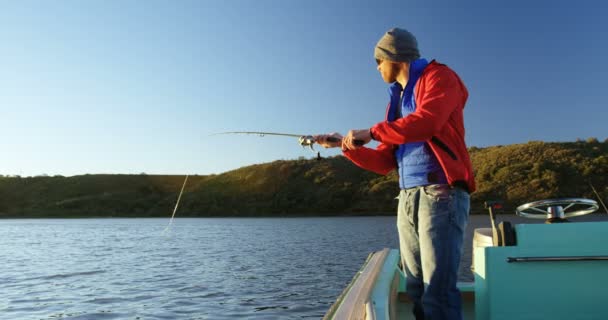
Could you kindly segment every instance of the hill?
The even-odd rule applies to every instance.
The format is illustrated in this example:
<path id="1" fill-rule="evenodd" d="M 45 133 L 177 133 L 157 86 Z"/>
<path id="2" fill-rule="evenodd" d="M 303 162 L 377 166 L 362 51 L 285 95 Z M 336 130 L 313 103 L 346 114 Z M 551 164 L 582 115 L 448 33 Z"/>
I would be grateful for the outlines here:
<path id="1" fill-rule="evenodd" d="M 283 160 L 249 166 L 220 174 L 190 176 L 177 216 L 294 216 L 394 214 L 398 189 L 396 171 L 384 177 L 361 170 L 342 156 L 320 160 Z M 590 181 L 606 202 L 608 194 L 608 141 L 598 142 L 595 138 L 584 141 L 557 143 L 536 142 L 483 148 L 469 148 L 479 190 L 472 195 L 472 208 L 474 213 L 483 212 L 483 200 L 500 199 L 504 201 L 506 209 L 512 211 L 518 205 L 535 200 L 562 197 L 579 197 L 597 199 L 590 186 Z M 0 217 L 165 217 L 170 216 L 185 176 L 141 175 L 86 175 L 69 177 L 57 176 L 18 177 L 12 176 L 0 176 Z"/>

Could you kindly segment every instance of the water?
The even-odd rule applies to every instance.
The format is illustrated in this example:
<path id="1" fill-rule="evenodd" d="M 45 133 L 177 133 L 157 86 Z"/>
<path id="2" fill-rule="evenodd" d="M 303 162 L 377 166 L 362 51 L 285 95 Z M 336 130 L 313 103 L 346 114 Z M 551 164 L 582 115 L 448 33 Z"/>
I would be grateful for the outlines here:
<path id="1" fill-rule="evenodd" d="M 336 218 L 232 218 L 176 219 L 169 233 L 162 234 L 169 219 L 0 220 L 0 319 L 294 319 L 320 319 L 359 269 L 369 253 L 387 247 L 397 248 L 396 217 L 340 217 Z M 490 225 L 487 216 L 472 216 L 470 222 L 459 280 L 471 280 L 470 259 L 471 229 Z"/>

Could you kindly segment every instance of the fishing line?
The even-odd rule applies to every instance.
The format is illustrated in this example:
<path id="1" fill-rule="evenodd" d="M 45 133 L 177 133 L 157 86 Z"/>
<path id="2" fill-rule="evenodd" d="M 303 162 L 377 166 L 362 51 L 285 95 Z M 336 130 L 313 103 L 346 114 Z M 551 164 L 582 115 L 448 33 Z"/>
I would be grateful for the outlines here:
<path id="1" fill-rule="evenodd" d="M 606 213 L 608 213 L 608 209 L 604 203 L 602 199 L 594 187 L 591 183 L 590 179 L 588 182 L 592 189 L 596 195 L 598 199 L 602 205 Z"/>
<path id="2" fill-rule="evenodd" d="M 180 192 L 173 211 L 171 218 L 169 223 L 163 232 L 163 234 L 167 232 L 173 223 L 175 215 L 179 205 L 180 200 L 186 185 L 187 180 L 189 175 L 186 175 Z"/>

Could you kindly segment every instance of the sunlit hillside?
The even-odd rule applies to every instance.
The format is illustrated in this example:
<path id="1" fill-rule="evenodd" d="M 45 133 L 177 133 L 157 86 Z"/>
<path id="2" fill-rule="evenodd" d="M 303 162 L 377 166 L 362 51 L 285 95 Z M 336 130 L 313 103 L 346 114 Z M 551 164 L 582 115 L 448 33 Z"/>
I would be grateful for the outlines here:
<path id="1" fill-rule="evenodd" d="M 277 216 L 394 214 L 398 189 L 396 172 L 383 176 L 361 170 L 342 156 L 318 160 L 314 159 L 284 160 L 249 166 L 217 175 L 190 176 L 176 216 Z M 598 200 L 591 187 L 593 185 L 604 201 L 608 200 L 608 141 L 600 142 L 595 139 L 584 141 L 561 143 L 532 142 L 521 144 L 470 149 L 476 176 L 478 190 L 473 195 L 473 212 L 483 213 L 483 200 L 499 199 L 504 201 L 509 213 L 515 206 L 534 200 L 561 197 L 582 197 Z M 95 217 L 170 216 L 185 176 L 140 175 L 86 175 L 69 177 L 55 176 L 24 177 L 6 176 L 0 177 L 0 217 Z"/>

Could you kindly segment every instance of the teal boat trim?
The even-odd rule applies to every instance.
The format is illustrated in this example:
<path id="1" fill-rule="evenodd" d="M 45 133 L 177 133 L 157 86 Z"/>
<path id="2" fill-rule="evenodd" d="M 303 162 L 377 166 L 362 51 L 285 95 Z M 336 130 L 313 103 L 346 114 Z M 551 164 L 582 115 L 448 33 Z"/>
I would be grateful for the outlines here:
<path id="1" fill-rule="evenodd" d="M 384 263 L 385 259 L 389 252 L 389 248 L 384 250 L 370 254 L 361 268 L 347 287 L 332 306 L 323 319 L 353 319 L 363 317 L 365 314 L 366 305 L 371 291 L 379 274 L 380 270 Z"/>
<path id="2" fill-rule="evenodd" d="M 375 317 L 377 319 L 390 319 L 395 317 L 395 308 L 391 310 L 390 306 L 395 306 L 395 301 L 389 301 L 397 296 L 396 292 L 399 288 L 401 277 L 398 265 L 400 257 L 399 250 L 393 249 L 389 251 L 389 252 L 379 276 L 377 280 L 371 295 L 371 301 L 374 307 Z"/>

